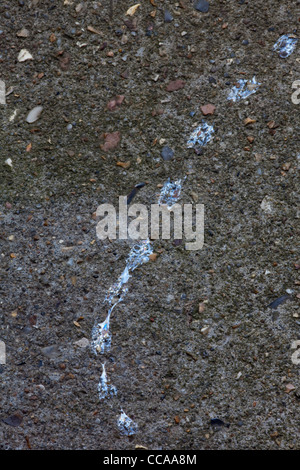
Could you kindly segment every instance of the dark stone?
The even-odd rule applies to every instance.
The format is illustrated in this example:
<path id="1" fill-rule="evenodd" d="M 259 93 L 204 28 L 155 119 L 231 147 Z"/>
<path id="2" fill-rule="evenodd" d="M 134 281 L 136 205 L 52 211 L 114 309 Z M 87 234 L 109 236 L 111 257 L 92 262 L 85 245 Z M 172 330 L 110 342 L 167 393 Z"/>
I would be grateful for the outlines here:
<path id="1" fill-rule="evenodd" d="M 286 294 L 271 302 L 269 305 L 266 306 L 272 309 L 276 309 L 278 306 L 287 301 L 292 299 L 292 297 L 290 295 Z"/>
<path id="2" fill-rule="evenodd" d="M 22 422 L 22 420 L 23 420 L 21 416 L 16 414 L 4 419 L 1 420 L 6 424 L 10 426 L 15 427 L 19 426 Z"/>
<path id="3" fill-rule="evenodd" d="M 215 418 L 211 419 L 210 423 L 213 427 L 216 430 L 220 429 L 223 425 L 224 426 L 228 428 L 230 427 L 230 424 L 225 423 L 225 422 L 218 418 Z"/>
<path id="4" fill-rule="evenodd" d="M 165 10 L 164 15 L 164 19 L 165 23 L 171 23 L 173 21 L 173 17 L 169 11 L 167 10 Z"/>
<path id="5" fill-rule="evenodd" d="M 295 395 L 298 400 L 299 398 L 300 400 L 300 388 L 298 388 L 297 390 L 296 388 Z"/>
<path id="6" fill-rule="evenodd" d="M 197 0 L 194 5 L 195 9 L 203 13 L 207 13 L 209 9 L 209 4 L 207 0 Z"/>
<path id="7" fill-rule="evenodd" d="M 164 161 L 170 161 L 173 157 L 174 156 L 174 152 L 170 147 L 166 146 L 162 149 L 161 155 Z"/>
<path id="8" fill-rule="evenodd" d="M 213 418 L 212 420 L 211 418 L 210 424 L 213 426 L 223 426 L 226 424 L 223 421 L 217 418 Z"/>

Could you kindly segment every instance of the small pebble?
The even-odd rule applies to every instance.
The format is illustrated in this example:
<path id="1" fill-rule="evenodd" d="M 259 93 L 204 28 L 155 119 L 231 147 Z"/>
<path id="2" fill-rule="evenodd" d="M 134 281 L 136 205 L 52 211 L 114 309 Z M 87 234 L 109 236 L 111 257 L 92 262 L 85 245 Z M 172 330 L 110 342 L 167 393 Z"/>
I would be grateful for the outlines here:
<path id="1" fill-rule="evenodd" d="M 164 22 L 167 23 L 171 23 L 173 21 L 173 17 L 169 11 L 167 10 L 165 10 L 164 15 Z"/>
<path id="2" fill-rule="evenodd" d="M 173 158 L 174 154 L 174 152 L 170 147 L 166 146 L 162 149 L 161 155 L 164 161 L 169 161 Z"/>
<path id="3" fill-rule="evenodd" d="M 74 345 L 79 347 L 81 348 L 85 348 L 89 346 L 89 340 L 86 338 L 84 337 L 79 340 L 75 342 L 74 341 Z"/>
<path id="4" fill-rule="evenodd" d="M 201 12 L 203 13 L 207 13 L 209 9 L 209 5 L 208 1 L 204 0 L 199 0 L 195 2 L 194 6 L 196 10 Z"/>
<path id="5" fill-rule="evenodd" d="M 22 49 L 19 54 L 18 56 L 18 60 L 19 62 L 23 62 L 27 60 L 32 60 L 33 58 L 31 54 L 26 49 Z"/>
<path id="6" fill-rule="evenodd" d="M 17 37 L 23 38 L 27 38 L 28 37 L 30 33 L 29 32 L 26 28 L 23 28 L 16 33 Z"/>
<path id="7" fill-rule="evenodd" d="M 43 109 L 43 107 L 41 106 L 37 106 L 31 110 L 27 116 L 26 121 L 28 123 L 32 123 L 39 119 L 39 117 Z"/>

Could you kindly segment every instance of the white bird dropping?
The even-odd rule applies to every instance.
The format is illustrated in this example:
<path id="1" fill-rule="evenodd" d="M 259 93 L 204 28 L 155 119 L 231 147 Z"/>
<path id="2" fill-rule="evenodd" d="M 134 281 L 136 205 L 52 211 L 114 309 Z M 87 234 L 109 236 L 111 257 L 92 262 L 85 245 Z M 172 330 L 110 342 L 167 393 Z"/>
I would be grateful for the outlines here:
<path id="1" fill-rule="evenodd" d="M 121 434 L 129 436 L 137 433 L 138 427 L 136 423 L 130 418 L 127 416 L 125 412 L 121 409 L 121 414 L 118 421 L 118 427 L 121 433 Z"/>

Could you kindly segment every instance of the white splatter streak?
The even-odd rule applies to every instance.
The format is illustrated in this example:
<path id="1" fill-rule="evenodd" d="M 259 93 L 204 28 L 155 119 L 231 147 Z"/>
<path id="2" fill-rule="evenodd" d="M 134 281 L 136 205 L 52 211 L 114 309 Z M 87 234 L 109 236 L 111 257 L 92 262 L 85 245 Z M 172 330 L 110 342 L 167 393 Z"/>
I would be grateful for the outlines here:
<path id="1" fill-rule="evenodd" d="M 111 344 L 110 325 L 110 317 L 113 310 L 117 304 L 121 302 L 128 291 L 128 282 L 131 277 L 131 273 L 137 268 L 143 264 L 149 261 L 149 257 L 153 252 L 152 246 L 149 239 L 142 241 L 131 248 L 129 255 L 127 259 L 125 268 L 114 285 L 110 287 L 107 293 L 104 301 L 110 306 L 106 319 L 101 323 L 96 324 L 92 331 L 92 350 L 96 353 L 103 353 L 110 348 Z M 171 183 L 169 178 L 161 190 L 159 200 L 159 204 L 167 204 L 170 209 L 179 198 L 181 190 L 181 179 Z M 108 383 L 107 375 L 105 368 L 105 364 L 102 364 L 102 373 L 98 386 L 99 400 L 107 399 L 117 394 L 116 387 Z M 121 414 L 118 420 L 118 427 L 121 434 L 130 436 L 138 432 L 138 426 L 121 408 Z"/>
<path id="2" fill-rule="evenodd" d="M 108 383 L 107 375 L 106 372 L 105 368 L 105 364 L 102 364 L 102 374 L 100 378 L 100 381 L 98 385 L 99 399 L 102 400 L 106 398 L 109 398 L 117 394 L 117 390 L 116 387 Z"/>
<path id="3" fill-rule="evenodd" d="M 109 329 L 110 325 L 110 317 L 112 312 L 116 305 L 122 301 L 128 290 L 127 284 L 131 276 L 131 274 L 136 268 L 149 261 L 149 255 L 153 253 L 151 245 L 149 240 L 143 240 L 138 244 L 134 245 L 131 250 L 128 257 L 125 268 L 115 284 L 109 288 L 105 300 L 110 306 L 106 319 L 101 323 L 95 325 L 92 331 L 92 350 L 97 354 L 98 352 L 103 353 L 107 350 L 109 350 L 111 345 L 111 338 Z"/>

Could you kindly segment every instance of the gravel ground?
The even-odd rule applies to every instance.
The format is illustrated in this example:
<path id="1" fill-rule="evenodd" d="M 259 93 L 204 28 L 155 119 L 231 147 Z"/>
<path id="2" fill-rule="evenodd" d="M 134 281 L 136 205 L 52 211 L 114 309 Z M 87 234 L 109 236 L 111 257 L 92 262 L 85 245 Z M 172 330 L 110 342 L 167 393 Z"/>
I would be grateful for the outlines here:
<path id="1" fill-rule="evenodd" d="M 0 144 L 1 297 L 0 339 L 6 344 L 6 364 L 0 365 L 0 449 L 135 449 L 138 445 L 151 449 L 299 449 L 300 366 L 294 342 L 299 340 L 299 187 L 299 105 L 292 102 L 292 83 L 300 79 L 299 41 L 291 54 L 284 58 L 272 48 L 281 36 L 289 33 L 295 41 L 299 33 L 300 1 L 196 1 L 144 0 L 132 16 L 125 13 L 135 2 L 76 0 L 9 0 L 0 2 L 0 77 L 6 87 L 6 104 L 1 104 Z M 117 204 L 119 196 L 128 194 L 137 183 L 146 182 L 134 200 L 148 206 L 156 202 L 161 187 L 167 179 L 183 179 L 180 202 L 205 204 L 205 243 L 200 251 L 189 251 L 176 240 L 156 240 L 152 246 L 158 256 L 133 272 L 126 298 L 113 311 L 111 322 L 112 349 L 96 356 L 90 346 L 93 325 L 107 317 L 106 293 L 122 273 L 132 242 L 123 240 L 101 241 L 96 237 L 96 207 L 105 202 Z M 187 142 L 194 128 L 204 120 L 214 127 L 213 138 L 206 145 L 188 149 Z M 229 92 L 241 79 L 251 80 L 255 76 L 259 84 L 246 99 L 228 100 Z M 117 388 L 117 395 L 100 400 L 97 389 L 104 362 L 109 382 Z M 135 433 L 128 436 L 117 425 L 122 410 L 138 425 Z M 25 122 L 29 111 L 40 104 L 44 110 L 34 123 Z M 19 52 L 25 49 L 33 58 L 20 62 Z M 119 143 L 107 140 L 118 131 Z M 204 116 L 208 103 L 210 114 Z"/>

